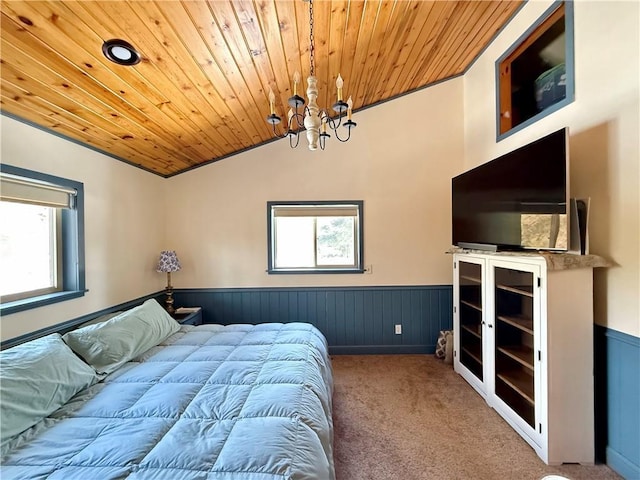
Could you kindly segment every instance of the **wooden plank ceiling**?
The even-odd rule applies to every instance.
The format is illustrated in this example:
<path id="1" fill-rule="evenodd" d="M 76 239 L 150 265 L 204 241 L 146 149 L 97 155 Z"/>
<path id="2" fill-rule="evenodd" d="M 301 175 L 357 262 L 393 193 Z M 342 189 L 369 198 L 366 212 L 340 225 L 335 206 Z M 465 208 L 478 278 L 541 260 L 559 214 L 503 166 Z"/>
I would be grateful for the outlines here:
<path id="1" fill-rule="evenodd" d="M 285 117 L 295 70 L 305 79 L 309 72 L 309 4 L 301 0 L 248 0 L 180 1 L 1 1 L 1 108 L 5 112 L 71 138 L 160 175 L 169 176 L 271 140 L 274 135 L 264 118 L 269 114 L 268 93 L 272 88 L 276 95 L 276 112 Z M 344 79 L 344 97 L 353 96 L 354 111 L 462 73 L 520 5 L 517 1 L 314 0 L 315 63 L 319 89 L 318 105 L 328 107 L 335 102 L 335 81 L 339 72 Z M 142 63 L 130 67 L 113 64 L 102 55 L 102 41 L 114 38 L 126 39 L 142 54 Z M 334 139 L 327 148 L 339 148 Z"/>

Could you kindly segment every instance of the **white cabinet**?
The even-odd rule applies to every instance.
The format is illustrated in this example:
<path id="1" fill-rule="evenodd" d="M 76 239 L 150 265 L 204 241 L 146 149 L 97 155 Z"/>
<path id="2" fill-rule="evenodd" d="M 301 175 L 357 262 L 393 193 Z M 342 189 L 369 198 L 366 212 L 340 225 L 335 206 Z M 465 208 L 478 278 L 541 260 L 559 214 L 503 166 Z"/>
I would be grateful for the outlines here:
<path id="1" fill-rule="evenodd" d="M 533 448 L 547 464 L 594 462 L 593 365 L 593 297 L 592 268 L 550 269 L 544 257 L 539 255 L 481 254 L 454 254 L 454 368 Z"/>

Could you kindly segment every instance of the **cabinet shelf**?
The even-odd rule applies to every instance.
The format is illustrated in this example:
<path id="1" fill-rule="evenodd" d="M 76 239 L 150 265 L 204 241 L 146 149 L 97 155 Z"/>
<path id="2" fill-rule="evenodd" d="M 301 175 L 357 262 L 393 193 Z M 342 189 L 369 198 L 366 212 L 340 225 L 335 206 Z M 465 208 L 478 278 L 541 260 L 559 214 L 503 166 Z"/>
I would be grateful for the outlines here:
<path id="1" fill-rule="evenodd" d="M 481 312 L 482 311 L 482 307 L 479 305 L 475 303 L 473 303 L 469 301 L 464 300 L 460 300 L 461 305 L 465 305 L 473 309 Z"/>
<path id="2" fill-rule="evenodd" d="M 479 345 L 474 346 L 470 345 L 465 345 L 467 346 L 462 347 L 462 351 L 466 353 L 466 354 L 480 365 L 482 365 L 482 357 L 481 346 Z"/>
<path id="3" fill-rule="evenodd" d="M 532 298 L 533 298 L 533 292 L 528 291 L 522 288 L 513 286 L 512 285 L 496 284 L 496 289 L 497 289 L 525 296 Z"/>
<path id="4" fill-rule="evenodd" d="M 521 371 L 513 370 L 515 371 L 510 371 L 496 374 L 496 377 L 501 380 L 518 394 L 531 405 L 534 406 L 533 377 Z"/>
<path id="5" fill-rule="evenodd" d="M 534 334 L 533 329 L 533 320 L 530 318 L 522 315 L 518 316 L 512 316 L 498 315 L 497 318 L 498 320 L 508 324 L 525 332 L 532 335 Z"/>
<path id="6" fill-rule="evenodd" d="M 461 281 L 463 279 L 471 282 L 477 284 L 481 284 L 481 279 L 478 277 L 476 277 L 468 275 L 461 274 L 460 277 Z"/>
<path id="7" fill-rule="evenodd" d="M 467 325 L 461 325 L 461 328 L 469 333 L 479 340 L 481 339 L 481 335 L 478 331 L 474 330 L 471 326 Z"/>
<path id="8" fill-rule="evenodd" d="M 527 346 L 521 345 L 511 346 L 498 347 L 498 351 L 502 353 L 510 358 L 514 360 L 526 368 L 533 372 L 534 368 L 533 361 L 533 350 Z"/>

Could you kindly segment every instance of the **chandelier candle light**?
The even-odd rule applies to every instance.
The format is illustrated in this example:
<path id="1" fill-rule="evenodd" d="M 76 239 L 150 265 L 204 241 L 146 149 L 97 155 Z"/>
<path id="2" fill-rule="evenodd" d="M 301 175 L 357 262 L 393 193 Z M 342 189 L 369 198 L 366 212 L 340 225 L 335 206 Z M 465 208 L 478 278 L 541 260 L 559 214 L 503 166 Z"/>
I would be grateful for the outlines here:
<path id="1" fill-rule="evenodd" d="M 167 272 L 167 286 L 165 290 L 166 298 L 165 303 L 167 312 L 172 315 L 176 312 L 173 306 L 174 301 L 172 296 L 173 290 L 171 283 L 171 273 L 181 270 L 181 265 L 175 251 L 161 251 L 160 256 L 156 270 L 158 272 Z"/>
<path id="2" fill-rule="evenodd" d="M 286 130 L 281 134 L 277 132 L 276 125 L 281 122 L 281 118 L 275 112 L 275 94 L 271 88 L 269 92 L 270 115 L 266 117 L 267 122 L 273 126 L 273 132 L 276 137 L 281 138 L 289 137 L 290 147 L 294 148 L 298 147 L 300 130 L 305 129 L 310 151 L 317 150 L 318 146 L 324 151 L 326 139 L 331 136 L 327 131 L 327 125 L 335 134 L 337 139 L 342 142 L 346 142 L 350 139 L 351 129 L 358 125 L 351 120 L 353 102 L 350 96 L 347 102 L 343 101 L 343 88 L 344 82 L 339 73 L 336 81 L 337 95 L 337 101 L 332 107 L 338 118 L 332 118 L 326 109 L 320 109 L 317 104 L 318 89 L 315 74 L 315 61 L 314 54 L 315 48 L 313 30 L 314 23 L 313 12 L 313 0 L 304 0 L 309 2 L 310 34 L 310 75 L 307 79 L 307 89 L 308 105 L 304 105 L 306 100 L 297 94 L 298 86 L 300 79 L 300 73 L 296 71 L 293 77 L 293 96 L 288 99 L 289 109 L 287 116 Z M 342 125 L 347 129 L 347 137 L 343 139 L 339 135 L 337 129 Z M 346 111 L 346 122 L 342 122 Z"/>

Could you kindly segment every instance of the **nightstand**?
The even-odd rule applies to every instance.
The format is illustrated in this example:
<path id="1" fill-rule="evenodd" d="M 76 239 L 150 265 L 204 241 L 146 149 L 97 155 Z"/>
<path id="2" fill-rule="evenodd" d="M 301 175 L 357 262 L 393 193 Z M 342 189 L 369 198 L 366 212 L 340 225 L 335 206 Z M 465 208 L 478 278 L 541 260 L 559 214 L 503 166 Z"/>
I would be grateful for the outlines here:
<path id="1" fill-rule="evenodd" d="M 177 322 L 183 325 L 193 325 L 195 326 L 203 324 L 202 312 L 202 308 L 197 306 L 197 311 L 190 312 L 186 313 L 174 313 L 172 316 Z"/>

